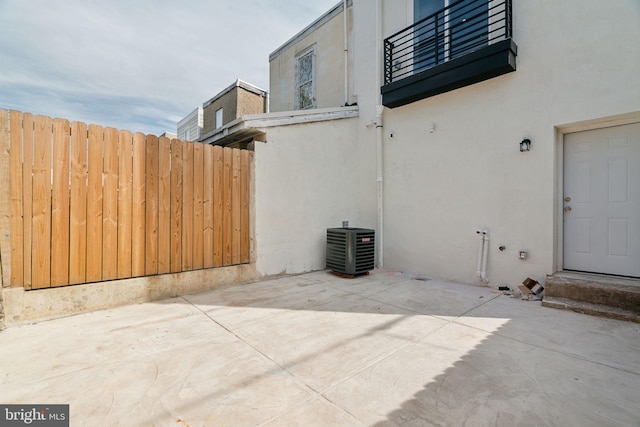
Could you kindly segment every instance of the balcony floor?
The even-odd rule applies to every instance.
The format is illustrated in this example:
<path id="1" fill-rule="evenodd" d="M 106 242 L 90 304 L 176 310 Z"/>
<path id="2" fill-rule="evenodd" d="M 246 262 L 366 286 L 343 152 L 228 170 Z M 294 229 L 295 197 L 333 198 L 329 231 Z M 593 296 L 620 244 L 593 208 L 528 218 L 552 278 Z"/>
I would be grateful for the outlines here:
<path id="1" fill-rule="evenodd" d="M 484 287 L 464 285 L 381 270 L 353 279 L 343 279 L 325 271 L 261 281 L 158 302 L 139 304 L 14 327 L 0 332 L 0 403 L 69 403 L 71 425 L 175 426 L 273 426 L 512 425 L 613 426 L 636 425 L 640 415 L 637 398 L 640 393 L 640 325 L 545 308 L 538 302 L 510 298 Z"/>

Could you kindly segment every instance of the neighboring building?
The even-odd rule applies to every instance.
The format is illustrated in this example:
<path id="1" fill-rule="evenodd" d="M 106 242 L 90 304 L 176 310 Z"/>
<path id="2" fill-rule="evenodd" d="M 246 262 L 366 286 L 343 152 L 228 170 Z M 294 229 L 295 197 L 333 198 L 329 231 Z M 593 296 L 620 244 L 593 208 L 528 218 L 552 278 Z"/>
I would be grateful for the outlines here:
<path id="1" fill-rule="evenodd" d="M 189 141 L 198 141 L 202 133 L 203 127 L 203 107 L 198 107 L 190 113 L 177 124 L 177 137 L 182 140 Z"/>
<path id="2" fill-rule="evenodd" d="M 238 79 L 238 80 L 207 101 L 203 105 L 203 128 L 201 136 L 199 140 L 205 143 L 210 143 L 215 135 L 226 125 L 239 118 L 246 115 L 264 113 L 268 111 L 268 103 L 267 91 Z"/>
<path id="3" fill-rule="evenodd" d="M 349 69 L 352 56 L 348 43 L 352 35 L 350 30 L 352 26 L 349 20 L 345 21 L 343 13 L 344 2 L 341 2 L 270 54 L 270 112 L 298 110 L 313 108 L 329 108 L 355 104 L 356 100 L 351 94 L 353 90 L 348 83 L 342 84 Z M 350 0 L 346 4 L 350 7 L 352 3 Z"/>
<path id="4" fill-rule="evenodd" d="M 467 0 L 449 3 L 444 0 L 352 0 L 345 21 L 343 1 L 274 52 L 270 57 L 271 111 L 344 106 L 344 86 L 349 104 L 357 101 L 358 117 L 340 121 L 338 135 L 326 124 L 304 123 L 306 116 L 295 116 L 298 124 L 263 128 L 265 144 L 256 144 L 256 229 L 259 269 L 268 274 L 324 268 L 323 227 L 339 226 L 337 210 L 353 225 L 377 229 L 378 263 L 395 270 L 438 276 L 457 281 L 516 285 L 529 276 L 542 282 L 548 274 L 568 270 L 640 277 L 640 57 L 635 41 L 640 40 L 640 11 L 636 0 L 609 2 L 577 0 L 550 2 L 497 0 Z M 488 230 L 485 258 L 476 230 Z M 237 121 L 235 128 L 260 127 L 255 117 L 249 122 Z M 311 66 L 311 72 L 296 78 L 297 68 Z M 347 35 L 348 65 L 344 61 L 343 34 Z M 315 203 L 310 197 L 321 194 L 323 203 Z M 287 208 L 268 203 L 279 199 Z M 282 164 L 264 164 L 267 157 Z"/>
<path id="5" fill-rule="evenodd" d="M 175 139 L 177 138 L 177 134 L 173 132 L 166 131 L 159 136 L 161 137 L 165 137 L 171 139 Z"/>

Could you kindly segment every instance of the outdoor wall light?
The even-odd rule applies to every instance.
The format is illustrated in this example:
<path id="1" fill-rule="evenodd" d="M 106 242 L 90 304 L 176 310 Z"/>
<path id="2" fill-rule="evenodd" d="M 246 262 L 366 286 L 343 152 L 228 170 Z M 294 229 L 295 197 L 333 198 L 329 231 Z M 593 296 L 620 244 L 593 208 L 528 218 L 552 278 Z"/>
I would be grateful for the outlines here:
<path id="1" fill-rule="evenodd" d="M 520 151 L 523 152 L 530 151 L 531 145 L 531 140 L 527 138 L 524 138 L 520 143 Z"/>

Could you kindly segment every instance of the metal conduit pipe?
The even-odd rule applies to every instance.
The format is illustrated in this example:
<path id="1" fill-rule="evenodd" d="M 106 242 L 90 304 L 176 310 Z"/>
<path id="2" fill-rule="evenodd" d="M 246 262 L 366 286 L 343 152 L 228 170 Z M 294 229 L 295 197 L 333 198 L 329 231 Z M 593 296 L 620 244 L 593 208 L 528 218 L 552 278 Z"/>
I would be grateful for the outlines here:
<path id="1" fill-rule="evenodd" d="M 376 240 L 378 247 L 378 268 L 383 268 L 384 249 L 384 223 L 383 219 L 384 213 L 384 201 L 383 186 L 384 182 L 383 159 L 383 117 L 384 107 L 382 104 L 381 94 L 378 94 L 376 109 L 376 138 L 377 160 L 377 233 Z M 378 88 L 382 86 L 382 59 L 383 55 L 382 46 L 382 4 L 381 0 L 376 0 L 376 81 Z"/>
<path id="2" fill-rule="evenodd" d="M 343 0 L 343 24 L 344 58 L 344 106 L 347 106 L 349 104 L 348 89 L 348 35 L 347 30 L 348 26 L 347 15 L 347 4 L 348 0 Z"/>

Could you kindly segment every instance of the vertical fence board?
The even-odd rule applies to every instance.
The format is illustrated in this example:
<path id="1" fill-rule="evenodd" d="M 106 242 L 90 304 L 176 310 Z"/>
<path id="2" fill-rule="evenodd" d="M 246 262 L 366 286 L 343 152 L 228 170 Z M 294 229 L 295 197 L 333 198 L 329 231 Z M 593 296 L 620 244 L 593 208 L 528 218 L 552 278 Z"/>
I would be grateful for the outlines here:
<path id="1" fill-rule="evenodd" d="M 240 213 L 241 205 L 241 150 L 235 148 L 232 152 L 232 192 L 231 196 L 232 214 L 232 242 L 231 246 L 232 252 L 232 264 L 236 264 L 240 263 L 241 243 L 241 211 Z"/>
<path id="2" fill-rule="evenodd" d="M 132 231 L 133 227 L 132 223 L 133 203 L 133 166 L 132 135 L 130 131 L 120 130 L 118 136 L 118 201 L 117 244 L 118 248 L 117 253 L 117 278 L 127 278 L 132 277 Z"/>
<path id="3" fill-rule="evenodd" d="M 205 268 L 213 267 L 213 187 L 214 183 L 213 160 L 213 146 L 207 143 L 204 147 L 204 169 L 203 216 L 203 225 L 204 229 L 203 234 L 203 255 L 204 259 L 203 266 Z"/>
<path id="4" fill-rule="evenodd" d="M 240 223 L 240 235 L 241 243 L 240 258 L 239 263 L 248 263 L 250 259 L 249 246 L 250 248 L 250 185 L 250 169 L 249 150 L 241 150 L 241 172 L 240 193 L 241 203 L 240 210 L 241 214 Z"/>
<path id="5" fill-rule="evenodd" d="M 223 265 L 231 265 L 232 261 L 232 248 L 233 232 L 232 209 L 232 201 L 233 169 L 233 152 L 231 148 L 224 147 L 223 151 L 224 161 L 224 174 L 222 196 L 224 201 L 223 222 Z"/>
<path id="6" fill-rule="evenodd" d="M 183 195 L 182 220 L 183 224 L 182 231 L 182 270 L 193 270 L 193 238 L 194 208 L 193 203 L 194 199 L 193 194 L 194 181 L 193 176 L 193 143 L 184 142 L 183 145 Z"/>
<path id="7" fill-rule="evenodd" d="M 152 275 L 157 274 L 158 270 L 158 236 L 159 186 L 158 172 L 159 164 L 158 149 L 159 151 L 159 142 L 157 137 L 153 135 L 147 135 L 146 140 L 146 236 L 145 275 Z"/>
<path id="8" fill-rule="evenodd" d="M 194 186 L 193 197 L 194 201 L 193 248 L 193 269 L 202 269 L 204 256 L 203 236 L 204 228 L 204 209 L 203 205 L 204 191 L 204 145 L 199 143 L 194 143 L 194 162 L 193 166 L 194 174 Z"/>
<path id="9" fill-rule="evenodd" d="M 103 235 L 102 231 L 103 215 L 103 131 L 102 127 L 95 125 L 89 125 L 88 130 L 88 156 L 87 213 L 87 265 L 86 272 L 87 282 L 94 282 L 102 280 L 102 257 Z"/>
<path id="10" fill-rule="evenodd" d="M 223 148 L 220 146 L 213 146 L 213 168 L 214 172 L 213 181 L 213 243 L 213 266 L 215 267 L 223 265 L 223 227 L 224 205 L 224 194 L 223 190 L 224 178 L 224 161 Z"/>
<path id="11" fill-rule="evenodd" d="M 183 155 L 183 143 L 179 140 L 175 139 L 171 141 L 171 175 L 170 226 L 170 239 L 171 253 L 170 272 L 178 272 L 182 270 L 182 203 Z"/>
<path id="12" fill-rule="evenodd" d="M 51 230 L 51 286 L 60 286 L 69 284 L 69 218 L 70 168 L 70 123 L 63 119 L 54 119 L 53 126 L 53 172 L 52 195 Z"/>
<path id="13" fill-rule="evenodd" d="M 9 112 L 6 110 L 0 110 L 0 259 L 1 263 L 0 268 L 2 287 L 11 286 L 11 258 L 10 219 L 11 211 L 10 204 L 10 187 L 9 182 L 10 178 L 9 169 L 10 160 L 9 123 Z"/>
<path id="14" fill-rule="evenodd" d="M 50 286 L 51 262 L 51 157 L 52 120 L 48 117 L 39 115 L 35 117 L 34 144 L 33 187 L 33 209 L 32 230 L 33 234 L 32 255 L 32 288 L 44 288 Z"/>
<path id="15" fill-rule="evenodd" d="M 23 113 L 23 124 L 23 218 L 24 254 L 23 258 L 24 284 L 25 289 L 31 289 L 32 279 L 32 221 L 33 189 L 32 175 L 33 169 L 33 158 L 34 126 L 33 115 L 29 113 Z"/>
<path id="16" fill-rule="evenodd" d="M 170 253 L 171 248 L 170 243 L 171 239 L 170 226 L 170 207 L 171 195 L 170 191 L 171 179 L 171 161 L 170 140 L 164 136 L 159 139 L 159 205 L 158 228 L 158 274 L 162 274 L 170 272 Z"/>
<path id="17" fill-rule="evenodd" d="M 146 154 L 146 139 L 144 134 L 138 132 L 133 135 L 133 164 L 132 168 L 133 172 L 132 183 L 133 192 L 132 209 L 132 277 L 144 276 L 145 272 L 145 239 L 146 201 L 145 176 Z"/>
<path id="18" fill-rule="evenodd" d="M 113 128 L 104 128 L 104 157 L 103 162 L 104 166 L 103 207 L 103 240 L 102 263 L 102 276 L 103 280 L 109 280 L 117 278 L 117 211 L 118 171 L 118 161 L 117 157 L 118 141 L 118 131 Z"/>
<path id="19" fill-rule="evenodd" d="M 10 145 L 9 171 L 10 189 L 10 241 L 11 247 L 10 262 L 11 266 L 10 271 L 10 286 L 22 286 L 24 281 L 24 270 L 23 255 L 24 251 L 23 196 L 23 172 L 22 168 L 23 144 L 23 127 L 22 114 L 17 111 L 10 111 L 10 128 L 9 139 Z"/>
<path id="20" fill-rule="evenodd" d="M 86 219 L 87 211 L 87 127 L 85 123 L 79 122 L 73 122 L 71 132 L 71 176 L 69 241 L 70 245 L 69 256 L 70 260 L 69 271 L 69 284 L 85 283 L 86 279 L 86 249 L 87 223 Z"/>

